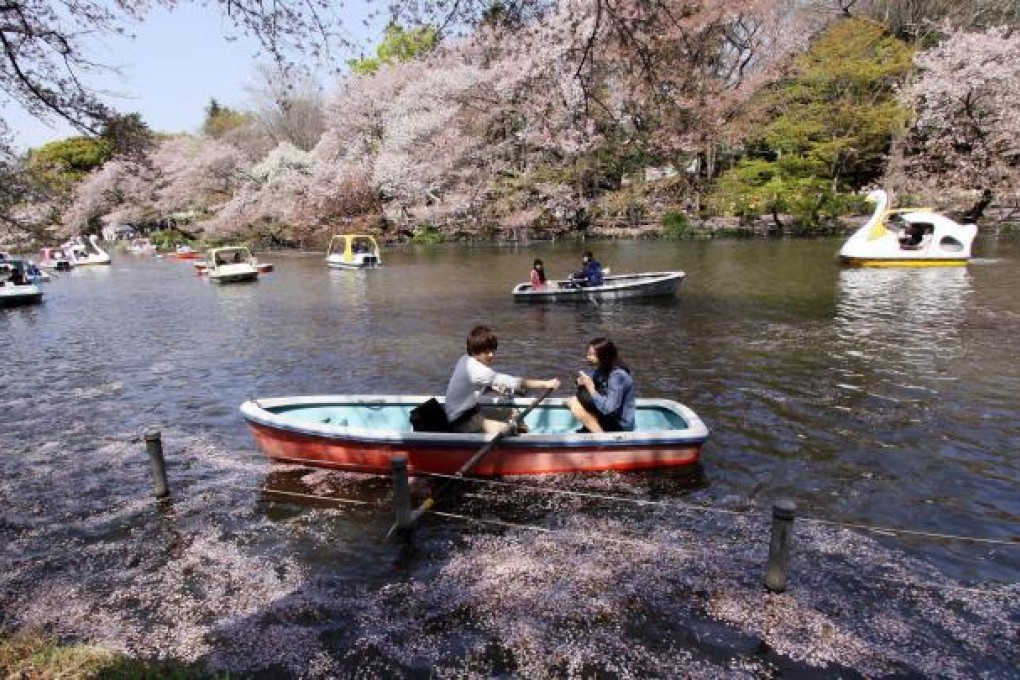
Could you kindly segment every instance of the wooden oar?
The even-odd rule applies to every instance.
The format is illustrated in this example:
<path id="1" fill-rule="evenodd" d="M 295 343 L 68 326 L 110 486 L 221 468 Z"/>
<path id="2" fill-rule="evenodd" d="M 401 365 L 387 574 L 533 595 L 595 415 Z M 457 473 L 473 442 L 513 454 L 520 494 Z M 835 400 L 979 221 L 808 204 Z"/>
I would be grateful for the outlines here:
<path id="1" fill-rule="evenodd" d="M 454 473 L 454 478 L 463 477 L 490 451 L 503 439 L 516 429 L 517 425 L 540 403 L 553 392 L 554 388 L 549 388 L 521 412 L 509 420 L 504 427 L 463 465 Z M 415 522 L 423 514 L 434 506 L 437 498 L 454 480 L 447 477 L 437 491 L 424 500 L 418 508 L 412 512 L 409 526 Z M 391 527 L 386 536 L 387 539 L 397 530 L 398 526 L 395 522 Z"/>

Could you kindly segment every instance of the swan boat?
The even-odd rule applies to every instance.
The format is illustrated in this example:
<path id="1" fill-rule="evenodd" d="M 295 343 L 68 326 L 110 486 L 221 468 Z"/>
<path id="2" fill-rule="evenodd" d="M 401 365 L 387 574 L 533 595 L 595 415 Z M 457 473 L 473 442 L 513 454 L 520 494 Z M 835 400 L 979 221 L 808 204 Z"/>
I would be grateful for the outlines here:
<path id="1" fill-rule="evenodd" d="M 972 245 L 978 231 L 975 224 L 960 224 L 940 214 L 921 208 L 888 210 L 888 195 L 883 189 L 868 193 L 867 200 L 876 204 L 872 217 L 848 239 L 839 252 L 840 260 L 847 265 L 877 267 L 900 266 L 915 266 L 920 267 L 965 265 L 971 257 Z"/>
<path id="2" fill-rule="evenodd" d="M 216 248 L 209 251 L 206 260 L 206 273 L 211 281 L 219 283 L 230 283 L 254 281 L 258 279 L 259 271 L 256 259 L 248 248 L 242 246 Z"/>
<path id="3" fill-rule="evenodd" d="M 31 281 L 31 276 L 28 271 L 28 267 L 25 262 L 19 259 L 7 258 L 0 265 L 0 307 L 13 307 L 38 303 L 42 301 L 43 291 L 36 283 Z"/>
<path id="4" fill-rule="evenodd" d="M 412 431 L 409 412 L 427 400 L 428 396 L 337 395 L 270 398 L 247 401 L 239 407 L 261 451 L 270 459 L 296 464 L 390 475 L 392 457 L 405 456 L 411 473 L 453 474 L 495 435 Z M 472 475 L 491 476 L 644 469 L 693 466 L 700 461 L 701 449 L 710 432 L 693 410 L 668 399 L 637 399 L 635 431 L 606 433 L 576 433 L 577 424 L 563 398 L 549 398 L 539 403 L 526 417 L 527 432 L 502 439 L 472 470 Z M 500 399 L 493 404 L 502 408 L 525 408 L 535 400 L 526 398 Z"/>
<path id="5" fill-rule="evenodd" d="M 358 269 L 382 266 L 382 261 L 379 246 L 373 237 L 369 235 L 353 234 L 333 235 L 327 249 L 326 260 L 328 267 L 342 269 Z"/>
<path id="6" fill-rule="evenodd" d="M 601 286 L 579 286 L 570 280 L 548 281 L 545 286 L 537 290 L 528 282 L 517 284 L 512 291 L 515 301 L 526 302 L 564 302 L 577 301 L 584 302 L 673 295 L 681 284 L 686 274 L 681 271 L 664 271 L 605 276 Z"/>
<path id="7" fill-rule="evenodd" d="M 67 242 L 61 246 L 64 255 L 69 259 L 73 266 L 100 265 L 111 265 L 111 257 L 98 245 L 98 238 L 94 233 L 85 238 L 80 236 Z"/>

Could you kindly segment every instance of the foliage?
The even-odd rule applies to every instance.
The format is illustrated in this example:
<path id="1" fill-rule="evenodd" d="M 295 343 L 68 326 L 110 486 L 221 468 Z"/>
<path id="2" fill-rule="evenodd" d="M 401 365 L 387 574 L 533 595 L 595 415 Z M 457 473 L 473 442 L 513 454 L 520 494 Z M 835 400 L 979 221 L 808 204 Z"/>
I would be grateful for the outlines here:
<path id="1" fill-rule="evenodd" d="M 911 70 L 911 51 L 907 45 L 887 34 L 878 23 L 847 18 L 825 31 L 806 54 L 795 59 L 788 77 L 761 93 L 758 114 L 765 118 L 765 126 L 747 145 L 747 155 L 721 177 L 709 202 L 721 213 L 742 215 L 792 212 L 802 224 L 814 225 L 841 202 L 836 198 L 841 192 L 856 191 L 882 175 L 893 136 L 905 123 L 906 111 L 895 99 L 896 88 Z"/>
<path id="2" fill-rule="evenodd" d="M 666 211 L 662 218 L 663 236 L 667 238 L 678 239 L 687 238 L 693 233 L 691 227 L 690 222 L 686 214 L 674 211 Z"/>
<path id="3" fill-rule="evenodd" d="M 195 241 L 187 235 L 178 230 L 173 228 L 169 228 L 151 232 L 149 236 L 150 241 L 156 248 L 167 250 L 175 248 L 178 245 L 195 245 Z"/>
<path id="4" fill-rule="evenodd" d="M 434 26 L 425 26 L 406 30 L 396 23 L 391 23 L 385 28 L 383 40 L 376 50 L 376 56 L 349 60 L 348 65 L 355 75 L 376 75 L 381 67 L 410 61 L 430 53 L 439 44 L 439 32 Z"/>
<path id="5" fill-rule="evenodd" d="M 138 112 L 124 115 L 112 114 L 104 123 L 99 137 L 109 145 L 112 156 L 121 156 L 140 157 L 154 145 L 154 136 Z"/>
<path id="6" fill-rule="evenodd" d="M 56 640 L 40 634 L 26 633 L 18 633 L 0 638 L 0 675 L 6 678 L 95 678 L 101 680 L 126 680 L 130 678 L 146 678 L 152 680 L 186 680 L 202 678 L 220 677 L 197 668 L 188 666 L 178 666 L 168 663 L 152 663 L 130 659 L 113 651 L 89 644 L 63 644 Z"/>
<path id="7" fill-rule="evenodd" d="M 434 245 L 442 242 L 443 238 L 442 234 L 436 226 L 431 224 L 424 224 L 415 229 L 412 236 L 412 242 L 416 244 L 429 245 Z"/>
<path id="8" fill-rule="evenodd" d="M 113 146 L 107 139 L 90 137 L 78 136 L 51 142 L 29 152 L 27 158 L 27 167 L 34 177 L 47 188 L 56 192 L 64 192 L 87 175 L 91 171 L 103 165 L 113 154 Z"/>
<path id="9" fill-rule="evenodd" d="M 922 3 L 915 0 L 839 0 L 839 4 L 849 12 L 869 17 L 884 24 L 891 32 L 899 37 L 926 45 L 941 32 L 941 25 L 950 24 L 962 30 L 979 32 L 990 27 L 1011 25 L 1015 27 L 1020 26 L 1020 8 L 1014 0 L 926 0 Z"/>
<path id="10" fill-rule="evenodd" d="M 220 138 L 232 130 L 249 124 L 252 120 L 252 116 L 247 113 L 237 111 L 219 104 L 216 99 L 212 98 L 206 108 L 206 117 L 202 129 L 204 134 L 213 138 Z"/>
<path id="11" fill-rule="evenodd" d="M 270 147 L 286 142 L 304 151 L 310 151 L 317 144 L 325 130 L 324 117 L 324 100 L 321 88 L 309 76 L 297 77 L 292 73 L 262 65 L 257 70 L 261 81 L 247 88 L 255 103 L 253 115 L 259 129 L 271 142 Z"/>

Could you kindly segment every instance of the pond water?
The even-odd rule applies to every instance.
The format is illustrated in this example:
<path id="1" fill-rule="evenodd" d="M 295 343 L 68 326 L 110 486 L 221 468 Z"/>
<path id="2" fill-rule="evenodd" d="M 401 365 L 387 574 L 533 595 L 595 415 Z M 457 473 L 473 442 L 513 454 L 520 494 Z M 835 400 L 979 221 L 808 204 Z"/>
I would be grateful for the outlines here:
<path id="1" fill-rule="evenodd" d="M 842 269 L 834 259 L 839 241 L 602 242 L 386 249 L 382 269 L 331 272 L 320 254 L 260 254 L 276 268 L 253 284 L 217 286 L 196 275 L 189 261 L 119 256 L 110 267 L 77 269 L 46 285 L 43 305 L 1 311 L 0 468 L 0 625 L 92 641 L 141 657 L 174 659 L 253 676 L 603 675 L 792 676 L 836 669 L 845 676 L 905 673 L 1017 677 L 1020 621 L 1019 295 L 1020 243 L 986 240 L 968 268 Z M 422 522 L 411 545 L 382 540 L 392 520 L 388 479 L 270 464 L 254 447 L 237 407 L 252 396 L 367 393 L 440 394 L 472 325 L 490 323 L 501 336 L 495 367 L 509 373 L 566 379 L 581 366 L 588 339 L 609 335 L 635 372 L 640 397 L 669 397 L 692 407 L 712 430 L 701 471 L 576 475 L 465 485 Z M 600 304 L 520 305 L 509 294 L 539 256 L 555 278 L 577 270 L 585 247 L 615 273 L 681 269 L 688 275 L 676 297 Z M 787 593 L 770 596 L 761 587 L 772 503 L 791 498 L 799 507 Z M 172 496 L 168 502 L 154 502 L 142 433 L 161 430 Z M 437 480 L 416 479 L 413 491 L 421 499 Z"/>

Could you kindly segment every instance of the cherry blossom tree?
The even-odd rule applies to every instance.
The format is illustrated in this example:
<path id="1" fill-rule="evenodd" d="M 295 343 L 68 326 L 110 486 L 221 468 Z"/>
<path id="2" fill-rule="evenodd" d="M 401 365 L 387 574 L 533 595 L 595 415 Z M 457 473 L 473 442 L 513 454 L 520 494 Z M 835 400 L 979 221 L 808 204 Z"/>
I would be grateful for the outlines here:
<path id="1" fill-rule="evenodd" d="M 890 187 L 901 192 L 913 194 L 937 205 L 958 207 L 972 202 L 985 189 L 991 189 L 997 200 L 1009 201 L 1020 208 L 1020 92 L 1015 85 L 1020 79 L 1020 34 L 1007 28 L 993 28 L 982 32 L 949 31 L 945 40 L 935 48 L 918 54 L 915 59 L 920 75 L 903 93 L 904 100 L 915 110 L 915 119 L 898 148 L 888 176 Z"/>
<path id="2" fill-rule="evenodd" d="M 139 221 L 152 216 L 152 170 L 141 163 L 130 160 L 113 159 L 109 161 L 86 177 L 74 190 L 71 203 L 64 212 L 61 225 L 56 234 L 62 237 L 97 232 L 103 222 L 109 223 Z"/>

